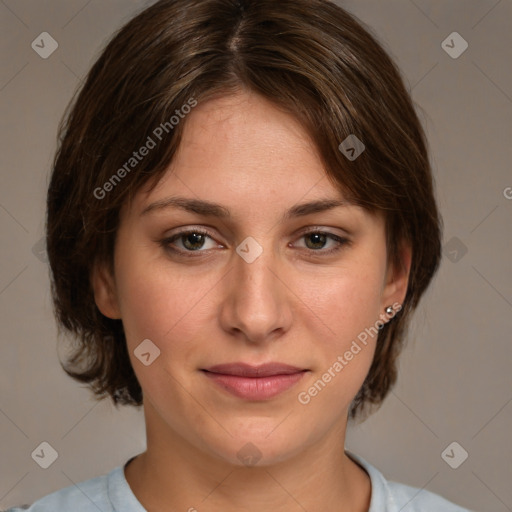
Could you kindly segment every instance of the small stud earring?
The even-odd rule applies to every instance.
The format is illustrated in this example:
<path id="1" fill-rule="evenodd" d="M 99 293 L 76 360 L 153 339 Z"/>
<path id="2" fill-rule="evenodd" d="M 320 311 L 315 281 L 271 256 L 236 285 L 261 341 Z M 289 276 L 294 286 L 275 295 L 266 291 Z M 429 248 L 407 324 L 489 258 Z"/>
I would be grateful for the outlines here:
<path id="1" fill-rule="evenodd" d="M 394 310 L 392 306 L 388 306 L 385 310 L 385 313 L 388 315 L 392 315 L 394 312 Z"/>

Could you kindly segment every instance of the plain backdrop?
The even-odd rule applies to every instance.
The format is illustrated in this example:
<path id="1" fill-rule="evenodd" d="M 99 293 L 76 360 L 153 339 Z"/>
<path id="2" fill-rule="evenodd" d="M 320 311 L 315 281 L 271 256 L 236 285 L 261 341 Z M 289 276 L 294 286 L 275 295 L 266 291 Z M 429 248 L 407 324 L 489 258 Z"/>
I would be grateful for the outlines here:
<path id="1" fill-rule="evenodd" d="M 512 3 L 508 0 L 357 0 L 339 3 L 368 25 L 399 64 L 425 126 L 430 143 L 439 204 L 445 223 L 443 264 L 416 315 L 400 365 L 400 380 L 380 410 L 363 423 L 349 428 L 346 447 L 375 465 L 387 478 L 436 492 L 463 506 L 486 512 L 512 511 L 512 371 L 512 278 L 511 274 L 512 162 Z M 114 407 L 107 401 L 97 403 L 87 389 L 67 377 L 59 365 L 57 332 L 50 302 L 48 269 L 41 240 L 44 230 L 45 196 L 59 121 L 76 87 L 112 33 L 150 2 L 137 0 L 4 0 L 0 2 L 1 37 L 0 102 L 1 110 L 0 243 L 0 508 L 31 502 L 51 492 L 107 472 L 145 449 L 145 436 L 142 410 Z M 58 459 L 47 469 L 40 468 L 30 455 L 44 441 L 58 451 Z M 30 45 L 44 31 L 57 41 L 58 49 L 45 60 Z M 458 461 L 465 450 L 469 457 L 455 470 L 441 456 L 452 442 Z M 457 51 L 466 40 L 468 48 L 455 59 L 441 45 L 446 39 Z"/>

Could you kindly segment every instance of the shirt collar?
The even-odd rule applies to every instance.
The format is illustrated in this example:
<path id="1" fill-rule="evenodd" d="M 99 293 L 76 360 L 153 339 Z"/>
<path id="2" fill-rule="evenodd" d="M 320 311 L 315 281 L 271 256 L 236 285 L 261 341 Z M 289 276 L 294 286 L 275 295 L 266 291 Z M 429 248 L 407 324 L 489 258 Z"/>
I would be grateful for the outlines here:
<path id="1" fill-rule="evenodd" d="M 345 454 L 348 456 L 364 470 L 366 471 L 370 478 L 371 484 L 371 497 L 370 506 L 368 512 L 397 512 L 397 507 L 389 488 L 386 480 L 380 471 L 361 457 L 345 449 Z"/>
<path id="2" fill-rule="evenodd" d="M 345 449 L 345 453 L 369 475 L 371 483 L 371 498 L 369 512 L 396 512 L 396 505 L 389 490 L 387 482 L 380 471 L 361 457 Z M 108 481 L 108 495 L 115 512 L 147 512 L 133 493 L 125 477 L 124 469 L 134 457 L 132 457 L 122 466 L 116 468 L 109 474 Z"/>

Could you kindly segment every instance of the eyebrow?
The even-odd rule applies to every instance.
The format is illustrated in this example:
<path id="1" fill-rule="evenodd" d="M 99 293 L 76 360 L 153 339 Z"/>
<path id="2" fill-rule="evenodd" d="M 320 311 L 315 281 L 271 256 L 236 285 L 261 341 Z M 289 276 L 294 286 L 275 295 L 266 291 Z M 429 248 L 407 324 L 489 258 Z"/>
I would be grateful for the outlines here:
<path id="1" fill-rule="evenodd" d="M 203 216 L 221 218 L 231 218 L 230 210 L 219 204 L 209 201 L 177 196 L 173 196 L 152 203 L 143 209 L 140 215 L 143 216 L 155 211 L 159 211 L 170 208 L 180 209 L 185 211 Z M 348 200 L 331 199 L 322 199 L 296 205 L 292 207 L 283 214 L 281 221 L 285 221 L 292 218 L 304 216 L 333 209 L 337 207 L 353 205 Z"/>

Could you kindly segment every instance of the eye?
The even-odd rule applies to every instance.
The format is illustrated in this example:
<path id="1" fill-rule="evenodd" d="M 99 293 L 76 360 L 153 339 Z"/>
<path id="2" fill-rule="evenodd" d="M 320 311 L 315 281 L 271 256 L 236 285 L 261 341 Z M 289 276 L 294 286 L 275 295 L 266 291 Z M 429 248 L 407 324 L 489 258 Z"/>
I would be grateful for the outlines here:
<path id="1" fill-rule="evenodd" d="M 306 249 L 315 252 L 323 254 L 332 254 L 342 249 L 344 245 L 348 245 L 351 243 L 347 238 L 336 235 L 334 233 L 326 232 L 316 229 L 302 234 L 300 238 L 304 238 L 306 241 Z M 333 242 L 333 246 L 329 249 L 323 250 L 326 242 L 330 240 Z"/>
<path id="2" fill-rule="evenodd" d="M 179 256 L 192 257 L 200 256 L 200 253 L 220 246 L 214 243 L 209 247 L 205 247 L 205 242 L 209 239 L 214 242 L 213 237 L 206 231 L 198 228 L 181 231 L 167 238 L 163 239 L 160 243 L 166 250 L 179 255 Z M 306 239 L 306 250 L 312 253 L 320 253 L 317 255 L 325 255 L 332 254 L 340 250 L 346 245 L 350 245 L 350 240 L 332 233 L 323 231 L 316 229 L 302 234 L 300 239 Z M 332 242 L 333 247 L 327 249 L 323 249 L 328 241 Z"/>
<path id="3" fill-rule="evenodd" d="M 172 236 L 161 241 L 161 244 L 167 249 L 173 252 L 180 253 L 186 253 L 203 252 L 205 242 L 207 238 L 213 240 L 208 232 L 200 229 L 194 229 L 192 230 L 182 231 Z M 176 241 L 180 242 L 182 247 L 172 247 L 176 245 Z M 193 254 L 185 254 L 188 256 L 193 256 Z M 214 247 L 219 245 L 213 244 Z"/>

